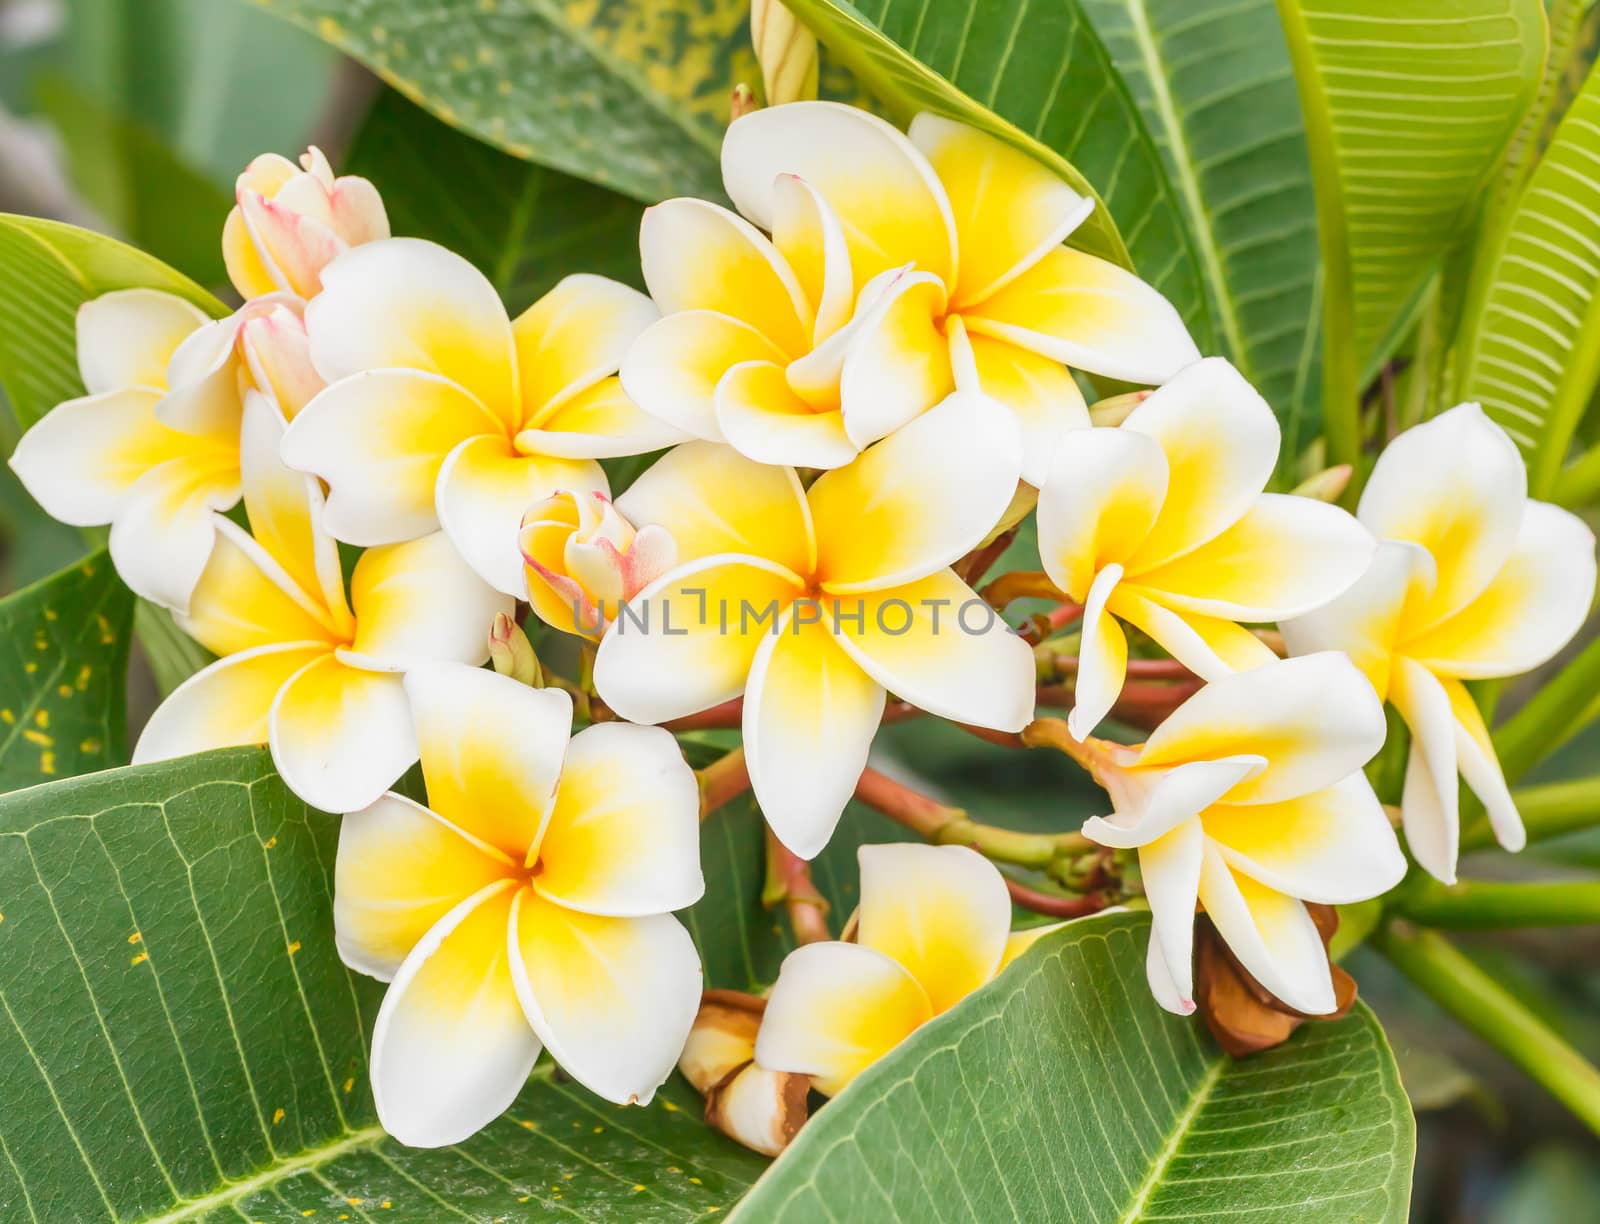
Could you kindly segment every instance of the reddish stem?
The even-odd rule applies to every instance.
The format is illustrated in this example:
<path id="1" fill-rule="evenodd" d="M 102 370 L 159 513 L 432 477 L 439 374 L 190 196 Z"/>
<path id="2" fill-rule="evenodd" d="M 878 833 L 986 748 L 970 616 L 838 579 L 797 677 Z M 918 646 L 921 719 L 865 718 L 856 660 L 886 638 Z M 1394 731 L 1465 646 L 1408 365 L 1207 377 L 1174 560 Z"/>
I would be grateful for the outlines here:
<path id="1" fill-rule="evenodd" d="M 1096 913 L 1108 907 L 1113 901 L 1106 893 L 1098 892 L 1076 897 L 1060 896 L 1043 893 L 1016 882 L 1008 877 L 1005 881 L 1012 900 L 1016 905 L 1036 913 L 1065 918 L 1081 917 Z"/>
<path id="2" fill-rule="evenodd" d="M 857 784 L 855 794 L 858 799 L 892 819 L 933 841 L 941 829 L 952 820 L 961 818 L 961 813 L 913 790 L 871 767 L 866 767 Z"/>
<path id="3" fill-rule="evenodd" d="M 954 568 L 959 576 L 970 585 L 976 585 L 1008 548 L 1015 538 L 1018 531 L 1014 528 L 1001 534 L 988 544 L 976 550 L 957 562 Z"/>
<path id="4" fill-rule="evenodd" d="M 702 802 L 701 813 L 702 820 L 726 803 L 749 790 L 751 785 L 744 750 L 741 746 L 699 771 Z"/>
<path id="5" fill-rule="evenodd" d="M 833 936 L 827 921 L 828 903 L 812 882 L 808 862 L 795 855 L 780 843 L 769 828 L 767 833 L 768 853 L 768 882 L 764 900 L 770 905 L 781 899 L 785 906 L 796 943 L 801 944 L 831 940 Z"/>

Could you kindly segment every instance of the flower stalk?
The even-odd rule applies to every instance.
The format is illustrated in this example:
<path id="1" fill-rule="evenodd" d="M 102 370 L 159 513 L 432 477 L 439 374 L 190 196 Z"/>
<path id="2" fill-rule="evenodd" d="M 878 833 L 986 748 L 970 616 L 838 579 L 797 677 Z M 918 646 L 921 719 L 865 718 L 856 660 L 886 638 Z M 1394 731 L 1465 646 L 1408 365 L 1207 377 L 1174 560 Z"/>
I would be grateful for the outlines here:
<path id="1" fill-rule="evenodd" d="M 1447 886 L 1421 876 L 1413 887 L 1402 889 L 1395 898 L 1395 908 L 1400 914 L 1426 926 L 1457 929 L 1494 929 L 1540 926 L 1582 925 L 1600 922 L 1600 883 L 1585 881 L 1518 883 L 1487 881 L 1463 881 Z"/>
<path id="2" fill-rule="evenodd" d="M 742 745 L 697 772 L 700 787 L 702 820 L 733 799 L 749 790 L 751 784 L 744 751 Z"/>
<path id="3" fill-rule="evenodd" d="M 809 864 L 782 845 L 769 829 L 766 836 L 767 854 L 767 873 L 762 895 L 762 904 L 769 909 L 781 904 L 785 906 L 796 943 L 805 944 L 833 939 L 827 918 L 831 906 L 817 889 L 810 875 Z"/>

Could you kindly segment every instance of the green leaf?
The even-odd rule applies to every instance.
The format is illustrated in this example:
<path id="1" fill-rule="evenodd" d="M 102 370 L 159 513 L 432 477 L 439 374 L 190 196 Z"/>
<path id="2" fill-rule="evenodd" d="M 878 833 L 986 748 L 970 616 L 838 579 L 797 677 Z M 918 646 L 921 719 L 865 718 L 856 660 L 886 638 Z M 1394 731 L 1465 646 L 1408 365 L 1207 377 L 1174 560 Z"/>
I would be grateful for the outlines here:
<path id="1" fill-rule="evenodd" d="M 331 903 L 337 819 L 309 811 L 283 788 L 262 749 L 239 749 L 58 783 L 0 798 L 0 1057 L 0 1216 L 84 1222 L 338 1219 L 427 1222 L 535 1218 L 680 1220 L 727 1208 L 766 1163 L 703 1126 L 698 1097 L 676 1078 L 646 1108 L 613 1108 L 541 1067 L 507 1115 L 461 1146 L 431 1151 L 402 1148 L 378 1130 L 368 1087 L 367 1038 L 384 987 L 346 972 L 334 948 Z"/>
<path id="2" fill-rule="evenodd" d="M 1181 209 L 1158 152 L 1127 89 L 1076 0 L 1035 7 L 1030 0 L 986 0 L 978 22 L 979 0 L 957 5 L 910 0 L 875 0 L 871 18 L 842 0 L 791 0 L 789 7 L 816 32 L 819 39 L 902 122 L 921 109 L 935 110 L 989 131 L 1039 159 L 1082 193 L 1105 201 L 1068 240 L 1076 247 L 1130 265 L 1174 302 L 1203 350 L 1211 348 L 1211 325 L 1203 281 Z"/>
<path id="3" fill-rule="evenodd" d="M 1594 70 L 1496 233 L 1488 239 L 1464 316 L 1464 332 L 1460 342 L 1458 398 L 1476 400 L 1515 439 L 1529 462 L 1529 496 L 1549 498 L 1600 373 L 1600 247 L 1595 243 L 1596 218 L 1600 216 L 1600 70 Z"/>
<path id="4" fill-rule="evenodd" d="M 126 761 L 125 689 L 133 598 L 117 577 L 107 555 L 103 551 L 58 574 L 0 600 L 0 790 L 11 790 L 62 777 L 108 768 Z"/>
<path id="5" fill-rule="evenodd" d="M 75 356 L 75 324 L 78 307 L 86 301 L 116 289 L 147 287 L 175 294 L 220 317 L 226 310 L 212 295 L 154 257 L 105 236 L 57 222 L 0 213 L 0 381 L 20 423 L 27 428 L 58 403 L 84 394 Z"/>
<path id="6" fill-rule="evenodd" d="M 346 161 L 348 172 L 369 177 L 383 194 L 394 233 L 431 239 L 465 256 L 490 278 L 514 315 L 527 307 L 565 275 L 581 271 L 602 274 L 642 288 L 637 241 L 642 207 L 633 200 L 550 169 L 511 157 L 441 122 L 394 91 L 384 91 L 361 128 Z"/>
<path id="7" fill-rule="evenodd" d="M 732 1220 L 775 1224 L 822 1219 L 1135 1221 L 1221 1215 L 1302 1222 L 1405 1221 L 1407 1215 L 1415 1127 L 1390 1051 L 1371 1013 L 1362 1004 L 1342 1022 L 1308 1024 L 1285 1046 L 1239 1062 L 1218 1052 L 1199 1023 L 1166 1014 L 1151 1000 L 1143 973 L 1148 917 L 1114 913 L 1073 924 L 1042 942 L 992 984 L 917 1031 L 817 1114 L 735 1211 Z"/>
<path id="8" fill-rule="evenodd" d="M 345 0 L 254 0 L 341 48 L 444 120 L 517 155 L 650 202 L 683 193 L 722 198 L 718 155 L 733 84 L 761 80 L 748 37 L 748 0 L 500 0 L 437 0 L 421 8 L 409 0 L 369 0 L 355 9 Z"/>
<path id="9" fill-rule="evenodd" d="M 1482 194 L 1536 89 L 1544 56 L 1545 18 L 1541 0 L 1455 0 L 1443 16 L 1436 0 L 1349 0 L 1325 7 L 1300 0 L 1277 0 L 1295 71 L 1314 173 L 1324 277 L 1324 417 L 1332 462 L 1355 462 L 1360 456 L 1359 394 L 1361 373 L 1417 301 L 1426 281 L 1471 223 Z"/>
<path id="10" fill-rule="evenodd" d="M 1080 0 L 1134 97 L 1165 164 L 1194 243 L 1222 350 L 1274 407 L 1287 428 L 1282 457 L 1287 464 L 1318 431 L 1317 408 L 1320 394 L 1319 295 L 1315 204 L 1304 131 L 1299 115 L 1287 46 L 1270 0 Z"/>

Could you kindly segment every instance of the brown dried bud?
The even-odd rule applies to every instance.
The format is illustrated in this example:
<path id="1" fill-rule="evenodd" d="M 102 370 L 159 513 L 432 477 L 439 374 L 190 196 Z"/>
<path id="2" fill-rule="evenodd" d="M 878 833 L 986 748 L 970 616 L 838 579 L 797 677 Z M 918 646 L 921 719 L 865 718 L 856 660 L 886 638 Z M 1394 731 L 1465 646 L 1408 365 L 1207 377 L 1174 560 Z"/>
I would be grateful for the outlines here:
<path id="1" fill-rule="evenodd" d="M 808 1075 L 768 1071 L 753 1062 L 755 1039 L 767 1001 L 757 996 L 729 990 L 707 990 L 678 1065 L 687 1080 L 706 1097 L 705 1118 L 708 1124 L 745 1146 L 766 1155 L 777 1156 L 795 1136 L 806 1119 L 810 1083 Z"/>

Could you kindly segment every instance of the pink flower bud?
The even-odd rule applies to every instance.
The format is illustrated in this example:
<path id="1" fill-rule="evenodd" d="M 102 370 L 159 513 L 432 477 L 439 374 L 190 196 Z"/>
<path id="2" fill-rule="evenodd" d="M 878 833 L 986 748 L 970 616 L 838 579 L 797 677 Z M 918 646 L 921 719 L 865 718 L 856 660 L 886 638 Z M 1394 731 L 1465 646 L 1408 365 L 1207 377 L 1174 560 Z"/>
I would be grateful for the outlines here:
<path id="1" fill-rule="evenodd" d="M 355 176 L 335 177 L 326 157 L 314 147 L 301 157 L 300 167 L 276 154 L 263 154 L 252 161 L 236 182 L 236 205 L 225 222 L 223 244 L 228 273 L 238 291 L 247 299 L 282 290 L 308 299 L 321 290 L 320 270 L 348 248 L 389 236 L 389 222 L 379 193 L 368 180 Z"/>
<path id="2" fill-rule="evenodd" d="M 604 494 L 559 492 L 532 507 L 524 516 L 520 541 L 527 568 L 531 606 L 538 616 L 557 629 L 597 639 L 617 616 L 619 607 L 677 562 L 675 539 L 663 528 L 652 524 L 636 531 Z"/>

